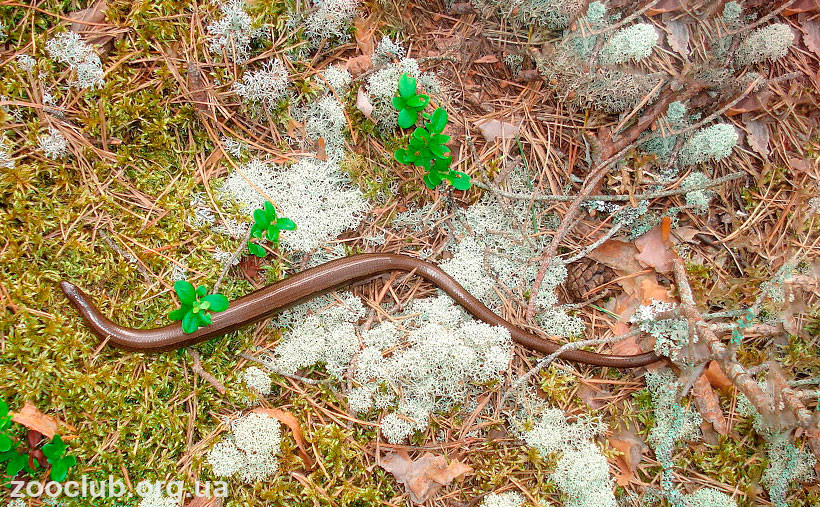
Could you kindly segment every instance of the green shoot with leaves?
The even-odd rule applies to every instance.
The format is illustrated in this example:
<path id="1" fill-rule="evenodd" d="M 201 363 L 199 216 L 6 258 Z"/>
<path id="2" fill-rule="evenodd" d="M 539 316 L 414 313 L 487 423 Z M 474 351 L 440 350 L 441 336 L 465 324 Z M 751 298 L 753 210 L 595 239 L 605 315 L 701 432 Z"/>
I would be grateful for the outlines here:
<path id="1" fill-rule="evenodd" d="M 12 424 L 12 418 L 9 413 L 8 406 L 4 401 L 0 400 L 0 464 L 6 464 L 2 473 L 10 479 L 14 479 L 20 472 L 24 470 L 30 474 L 34 474 L 39 466 L 36 460 L 33 460 L 34 468 L 30 468 L 28 455 L 19 451 L 14 439 L 8 431 Z"/>
<path id="2" fill-rule="evenodd" d="M 751 326 L 755 317 L 754 312 L 750 307 L 746 312 L 737 322 L 738 327 L 732 330 L 732 333 L 730 341 L 733 345 L 740 345 L 743 339 L 743 330 Z"/>
<path id="3" fill-rule="evenodd" d="M 417 80 L 405 72 L 400 78 L 398 85 L 398 96 L 392 98 L 392 103 L 395 109 L 399 111 L 398 124 L 401 128 L 408 128 L 416 124 L 419 112 L 424 110 L 428 105 L 430 100 L 429 96 L 422 94 L 417 94 Z"/>
<path id="4" fill-rule="evenodd" d="M 169 313 L 169 319 L 176 321 L 182 321 L 182 328 L 184 333 L 189 334 L 194 333 L 197 329 L 211 324 L 211 316 L 209 312 L 221 312 L 228 308 L 230 302 L 223 294 L 207 294 L 206 286 L 200 286 L 195 289 L 193 285 L 186 281 L 180 280 L 174 284 L 174 289 L 180 302 L 180 307 Z"/>
<path id="5" fill-rule="evenodd" d="M 297 226 L 290 218 L 278 218 L 274 206 L 270 201 L 265 201 L 263 208 L 255 210 L 253 214 L 254 219 L 254 223 L 251 229 L 251 238 L 261 238 L 265 233 L 265 237 L 276 245 L 278 245 L 281 230 L 295 230 Z M 261 258 L 267 256 L 267 251 L 259 244 L 249 241 L 248 246 L 250 253 Z"/>
<path id="6" fill-rule="evenodd" d="M 70 455 L 66 454 L 67 446 L 59 435 L 55 435 L 51 442 L 43 446 L 42 450 L 51 466 L 50 476 L 52 480 L 59 482 L 63 481 L 66 477 L 69 469 L 75 465 L 77 461 L 75 457 Z"/>
<path id="7" fill-rule="evenodd" d="M 12 423 L 12 418 L 9 414 L 8 406 L 4 401 L 0 400 L 0 453 L 4 453 L 10 450 L 14 444 L 13 439 L 7 431 Z"/>
<path id="8" fill-rule="evenodd" d="M 452 138 L 442 133 L 446 127 L 448 119 L 448 115 L 445 109 L 439 107 L 432 114 L 422 113 L 426 121 L 422 127 L 415 128 L 409 140 L 407 149 L 399 148 L 394 153 L 394 159 L 400 163 L 417 166 L 426 169 L 427 173 L 424 177 L 424 184 L 431 189 L 435 189 L 443 180 L 448 180 L 453 187 L 459 190 L 466 190 L 471 187 L 470 176 L 464 173 L 450 169 L 451 162 L 450 149 L 445 145 Z M 401 105 L 402 83 L 405 77 L 412 80 L 413 93 L 415 93 L 415 80 L 404 74 L 399 84 L 399 97 L 394 97 L 394 105 L 398 109 L 397 100 Z M 413 122 L 408 125 L 402 122 L 401 112 L 405 110 L 400 110 L 399 126 L 405 128 L 414 125 L 418 115 L 413 116 Z"/>

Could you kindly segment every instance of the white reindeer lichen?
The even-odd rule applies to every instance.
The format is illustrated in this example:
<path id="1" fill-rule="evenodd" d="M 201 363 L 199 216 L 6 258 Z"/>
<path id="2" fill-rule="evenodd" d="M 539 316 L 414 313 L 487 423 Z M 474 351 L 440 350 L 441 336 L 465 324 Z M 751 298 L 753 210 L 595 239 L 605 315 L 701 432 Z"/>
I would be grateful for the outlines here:
<path id="1" fill-rule="evenodd" d="M 80 36 L 73 32 L 63 32 L 48 41 L 45 46 L 46 50 L 51 58 L 66 64 L 76 73 L 72 85 L 79 89 L 93 88 L 104 85 L 104 73 L 99 56 L 94 51 Z"/>

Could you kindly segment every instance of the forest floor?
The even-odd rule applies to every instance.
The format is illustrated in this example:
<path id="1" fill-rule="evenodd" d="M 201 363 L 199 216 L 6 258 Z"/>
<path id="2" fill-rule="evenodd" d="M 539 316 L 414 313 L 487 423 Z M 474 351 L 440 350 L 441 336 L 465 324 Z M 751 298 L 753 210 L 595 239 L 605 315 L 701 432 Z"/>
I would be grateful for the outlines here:
<path id="1" fill-rule="evenodd" d="M 130 486 L 144 480 L 214 480 L 205 453 L 229 431 L 231 418 L 247 410 L 251 394 L 240 378 L 253 362 L 242 355 L 273 350 L 283 335 L 273 318 L 190 349 L 148 355 L 107 347 L 91 334 L 58 287 L 66 279 L 90 293 L 104 313 L 133 328 L 167 324 L 176 272 L 183 269 L 189 281 L 212 287 L 224 269 L 224 254 L 242 246 L 242 239 L 192 224 L 194 194 L 220 218 L 239 216 L 236 206 L 221 199 L 219 186 L 248 156 L 232 157 L 222 146 L 223 135 L 244 142 L 255 156 L 286 165 L 317 147 L 293 145 L 286 134 L 292 127 L 287 112 L 252 112 L 230 88 L 242 71 L 209 51 L 207 26 L 220 10 L 208 2 L 110 0 L 104 14 L 79 31 L 87 38 L 101 37 L 105 86 L 86 93 L 67 86 L 72 74 L 46 57 L 45 42 L 71 24 L 71 15 L 89 6 L 78 0 L 43 0 L 30 5 L 0 0 L 0 19 L 8 35 L 0 49 L 0 119 L 15 165 L 0 172 L 0 397 L 16 412 L 28 402 L 64 425 L 61 432 L 78 462 L 67 479 L 120 477 Z M 384 35 L 400 41 L 424 71 L 434 71 L 442 87 L 433 100 L 449 111 L 454 167 L 490 188 L 512 171 L 523 171 L 535 194 L 577 194 L 598 130 L 617 126 L 621 118 L 577 107 L 555 96 L 543 79 L 521 80 L 504 61 L 509 45 L 527 40 L 526 32 L 428 1 L 417 4 L 371 4 L 363 6 L 351 41 L 318 49 L 310 59 L 288 64 L 290 86 L 300 101 L 315 95 L 319 70 L 368 54 Z M 409 493 L 378 463 L 385 452 L 406 452 L 415 459 L 427 452 L 467 465 L 471 471 L 444 486 L 426 505 L 474 506 L 488 493 L 515 491 L 534 504 L 563 505 L 564 498 L 549 479 L 556 462 L 526 446 L 510 427 L 501 399 L 511 383 L 534 366 L 540 355 L 517 345 L 503 381 L 488 385 L 477 407 L 434 414 L 427 429 L 412 436 L 408 444 L 391 444 L 380 435 L 377 418 L 359 417 L 348 409 L 343 387 L 319 367 L 300 370 L 299 376 L 273 375 L 272 393 L 256 403 L 293 414 L 317 466 L 308 470 L 292 434 L 284 429 L 278 470 L 271 479 L 250 484 L 231 479 L 227 505 L 405 505 Z M 778 123 L 770 135 L 768 161 L 746 146 L 709 168 L 711 178 L 741 173 L 744 177 L 721 184 L 707 214 L 681 213 L 676 228 L 697 304 L 706 312 L 753 305 L 759 288 L 799 251 L 810 266 L 820 250 L 820 219 L 804 210 L 820 179 L 820 141 L 816 136 L 818 93 L 812 84 L 777 83 L 769 106 Z M 346 252 L 435 252 L 445 261 L 450 234 L 441 227 L 394 227 L 396 215 L 430 204 L 446 218 L 492 191 L 475 186 L 467 192 L 425 188 L 419 170 L 391 158 L 399 139 L 378 129 L 356 106 L 356 83 L 345 99 L 348 156 L 340 165 L 371 206 L 359 224 L 323 248 L 343 247 Z M 675 450 L 675 479 L 685 491 L 708 485 L 731 496 L 740 505 L 772 505 L 760 481 L 767 464 L 765 441 L 752 430 L 752 419 L 739 413 L 736 388 L 715 389 L 728 429 L 724 435 L 704 427 L 704 436 Z M 592 414 L 608 424 L 608 437 L 629 434 L 643 442 L 654 423 L 652 402 L 642 377 L 646 369 L 622 370 L 557 361 L 537 375 L 538 396 L 570 417 Z M 790 315 L 800 332 L 779 345 L 781 362 L 789 377 L 820 377 L 820 304 L 811 294 Z M 624 458 L 624 442 L 599 439 L 620 499 L 630 506 L 659 483 L 661 467 L 651 450 L 638 445 L 638 458 Z M 302 269 L 307 260 L 278 249 L 263 260 L 247 256 L 228 272 L 220 291 L 231 300 Z M 405 307 L 411 300 L 435 294 L 434 287 L 411 277 L 392 275 L 352 288 L 374 310 L 384 303 Z M 611 336 L 619 321 L 617 308 L 604 297 L 575 309 L 586 326 L 586 338 Z M 634 196 L 651 187 L 641 179 L 641 155 L 629 153 L 629 169 L 611 172 L 603 182 L 607 193 Z M 574 254 L 600 236 L 601 215 L 587 211 L 561 246 L 561 253 Z M 250 17 L 284 33 L 289 4 L 249 2 Z M 532 216 L 535 234 L 551 236 L 570 203 L 556 200 Z M 38 150 L 38 138 L 51 124 L 68 139 L 68 156 L 54 161 Z M 285 36 L 260 43 L 245 66 L 285 55 L 295 42 Z M 738 351 L 746 366 L 767 362 L 766 337 L 756 337 Z M 791 505 L 820 505 L 820 488 L 815 481 L 790 490 Z M 504 293 L 503 317 L 529 328 L 524 305 Z M 781 66 L 816 76 L 817 59 L 791 55 Z M 493 119 L 505 123 L 517 133 L 489 140 L 478 127 Z M 651 199 L 650 209 L 660 211 L 686 204 L 683 194 Z M 583 286 L 587 300 L 610 288 L 608 297 L 625 292 L 620 284 Z M 37 55 L 37 77 L 14 62 L 22 54 Z M 671 273 L 658 273 L 658 283 L 667 289 L 675 285 Z M 558 288 L 560 301 L 577 302 L 565 288 Z M 94 505 L 137 505 L 108 499 Z M 686 173 L 667 186 L 678 189 Z M 385 237 L 377 246 L 367 238 Z"/>

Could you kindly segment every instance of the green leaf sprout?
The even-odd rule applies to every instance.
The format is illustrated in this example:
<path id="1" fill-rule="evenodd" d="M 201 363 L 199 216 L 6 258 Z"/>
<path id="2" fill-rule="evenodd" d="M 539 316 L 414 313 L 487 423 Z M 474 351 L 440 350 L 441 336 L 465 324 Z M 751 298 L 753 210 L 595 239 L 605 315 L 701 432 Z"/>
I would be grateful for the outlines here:
<path id="1" fill-rule="evenodd" d="M 66 477 L 69 469 L 77 463 L 76 457 L 66 454 L 67 446 L 59 435 L 55 435 L 51 442 L 43 446 L 42 450 L 51 466 L 50 476 L 52 480 L 59 482 L 63 481 Z"/>
<path id="2" fill-rule="evenodd" d="M 223 294 L 207 294 L 206 286 L 200 286 L 195 289 L 193 285 L 186 281 L 180 280 L 174 284 L 174 289 L 180 302 L 180 307 L 169 313 L 169 318 L 174 321 L 182 321 L 183 332 L 187 334 L 194 333 L 197 329 L 211 324 L 211 316 L 209 312 L 221 312 L 228 308 L 230 302 Z"/>
<path id="3" fill-rule="evenodd" d="M 414 165 L 426 169 L 427 173 L 422 180 L 429 189 L 435 189 L 442 181 L 447 180 L 455 188 L 459 190 L 466 190 L 471 187 L 470 176 L 464 173 L 450 169 L 451 162 L 450 149 L 445 145 L 450 141 L 450 137 L 442 133 L 446 127 L 448 119 L 448 115 L 445 109 L 439 107 L 430 115 L 423 112 L 423 117 L 427 120 L 422 127 L 416 127 L 409 139 L 407 149 L 399 148 L 394 153 L 395 160 L 402 164 Z M 399 84 L 399 92 L 401 93 L 402 80 Z M 399 126 L 403 126 L 400 115 Z M 410 77 L 405 73 L 401 78 Z M 396 103 L 397 96 L 394 100 L 394 107 Z M 415 88 L 415 80 L 412 84 Z M 411 125 L 415 123 L 415 118 Z"/>
<path id="4" fill-rule="evenodd" d="M 12 419 L 9 413 L 8 406 L 4 401 L 0 400 L 0 453 L 4 453 L 8 451 L 12 448 L 14 442 L 12 437 L 7 431 L 12 423 Z"/>
<path id="5" fill-rule="evenodd" d="M 17 443 L 8 430 L 12 424 L 12 418 L 9 413 L 8 406 L 4 401 L 0 400 L 0 465 L 5 464 L 4 468 L 0 468 L 5 476 L 13 480 L 20 472 L 24 470 L 30 474 L 34 474 L 39 466 L 36 460 L 33 461 L 35 468 L 30 468 L 28 454 L 19 452 Z"/>
<path id="6" fill-rule="evenodd" d="M 428 105 L 430 100 L 429 96 L 422 94 L 417 94 L 417 80 L 405 72 L 400 78 L 398 85 L 398 96 L 393 97 L 392 103 L 395 109 L 399 111 L 398 124 L 401 128 L 408 128 L 413 126 L 417 121 L 419 112 L 424 110 Z"/>
<path id="7" fill-rule="evenodd" d="M 278 218 L 274 206 L 270 201 L 265 201 L 263 208 L 255 210 L 253 214 L 254 219 L 254 223 L 251 229 L 251 238 L 262 238 L 263 235 L 275 245 L 278 245 L 281 230 L 294 230 L 298 227 L 290 218 Z M 250 253 L 261 258 L 267 256 L 267 251 L 259 244 L 249 241 L 248 248 Z"/>

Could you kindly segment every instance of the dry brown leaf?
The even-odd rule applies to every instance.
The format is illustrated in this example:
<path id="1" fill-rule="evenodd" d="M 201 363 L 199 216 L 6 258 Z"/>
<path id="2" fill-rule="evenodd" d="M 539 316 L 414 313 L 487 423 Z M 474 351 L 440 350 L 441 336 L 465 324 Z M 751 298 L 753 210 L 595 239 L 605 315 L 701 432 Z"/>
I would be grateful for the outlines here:
<path id="1" fill-rule="evenodd" d="M 749 95 L 740 100 L 737 104 L 728 109 L 726 114 L 729 116 L 734 116 L 745 113 L 757 111 L 766 107 L 773 93 L 768 90 L 764 90 L 759 92 Z"/>
<path id="2" fill-rule="evenodd" d="M 725 390 L 732 388 L 733 384 L 725 374 L 717 361 L 711 361 L 708 367 L 704 372 L 711 385 L 716 389 Z"/>
<path id="3" fill-rule="evenodd" d="M 103 46 L 113 39 L 115 35 L 110 35 L 104 31 L 106 27 L 100 25 L 106 23 L 106 18 L 107 0 L 98 0 L 86 8 L 72 13 L 68 15 L 68 19 L 73 21 L 70 25 L 70 31 L 80 34 L 88 43 Z M 107 45 L 104 50 L 111 49 Z"/>
<path id="4" fill-rule="evenodd" d="M 623 454 L 621 458 L 626 465 L 624 470 L 616 477 L 617 483 L 621 486 L 625 486 L 629 483 L 642 459 L 643 453 L 648 451 L 648 447 L 643 440 L 636 433 L 627 430 L 614 435 L 608 439 L 611 446 Z"/>
<path id="5" fill-rule="evenodd" d="M 372 55 L 374 51 L 375 47 L 374 37 L 378 27 L 378 25 L 375 14 L 365 18 L 359 17 L 354 20 L 355 32 L 355 39 L 358 47 L 363 55 Z"/>
<path id="6" fill-rule="evenodd" d="M 327 161 L 326 143 L 323 137 L 319 137 L 316 141 L 315 145 L 316 147 L 316 153 L 315 157 L 319 160 L 323 161 Z"/>
<path id="7" fill-rule="evenodd" d="M 105 11 L 107 8 L 107 4 L 106 0 L 98 0 L 88 7 L 84 9 L 74 12 L 68 15 L 69 19 L 73 20 L 70 26 L 70 30 L 77 33 L 84 32 L 93 31 L 95 24 L 101 24 L 105 22 L 106 16 Z"/>
<path id="8" fill-rule="evenodd" d="M 365 88 L 360 87 L 357 92 L 356 106 L 359 111 L 363 113 L 365 117 L 372 120 L 372 112 L 374 107 L 370 101 L 368 96 L 364 89 Z"/>
<path id="9" fill-rule="evenodd" d="M 675 229 L 671 233 L 673 242 L 677 243 L 682 242 L 692 242 L 695 236 L 702 231 L 690 226 L 683 226 Z"/>
<path id="10" fill-rule="evenodd" d="M 380 466 L 393 475 L 398 482 L 404 485 L 412 501 L 416 503 L 423 503 L 437 493 L 441 487 L 449 484 L 458 477 L 473 472 L 471 467 L 456 460 L 448 464 L 445 457 L 427 452 L 420 459 L 412 460 L 406 456 L 398 453 L 390 453 L 380 460 Z"/>
<path id="11" fill-rule="evenodd" d="M 642 304 L 649 304 L 652 300 L 659 301 L 671 302 L 672 300 L 669 295 L 668 289 L 658 283 L 656 279 L 646 278 L 641 281 L 640 290 L 641 300 Z"/>
<path id="12" fill-rule="evenodd" d="M 207 88 L 202 78 L 200 69 L 198 63 L 190 60 L 187 64 L 187 78 L 191 101 L 196 110 L 201 113 L 210 114 L 210 102 L 208 94 L 206 90 Z"/>
<path id="13" fill-rule="evenodd" d="M 620 274 L 626 275 L 638 272 L 642 270 L 642 266 L 634 259 L 639 252 L 634 244 L 626 242 L 620 240 L 610 239 L 588 254 L 588 257 L 601 263 L 611 268 Z"/>
<path id="14" fill-rule="evenodd" d="M 795 0 L 789 3 L 788 7 L 784 8 L 781 14 L 784 16 L 790 16 L 797 14 L 812 12 L 820 9 L 820 5 L 817 0 Z"/>
<path id="15" fill-rule="evenodd" d="M 185 507 L 222 507 L 224 502 L 222 498 L 217 497 L 213 497 L 197 496 L 185 505 Z"/>
<path id="16" fill-rule="evenodd" d="M 513 139 L 518 133 L 521 126 L 521 122 L 517 125 L 500 121 L 496 119 L 486 120 L 475 124 L 488 142 L 494 142 L 496 138 L 507 139 Z"/>
<path id="17" fill-rule="evenodd" d="M 44 414 L 35 406 L 31 402 L 26 402 L 22 409 L 17 413 L 12 412 L 12 418 L 13 422 L 20 424 L 27 428 L 38 432 L 44 435 L 50 439 L 54 438 L 63 422 L 57 418 Z"/>
<path id="18" fill-rule="evenodd" d="M 665 217 L 660 224 L 636 240 L 635 245 L 640 253 L 634 257 L 640 262 L 642 266 L 654 268 L 658 273 L 670 273 L 672 270 L 672 263 L 677 254 L 670 248 L 668 222 L 669 217 Z"/>
<path id="19" fill-rule="evenodd" d="M 490 54 L 491 55 L 486 55 L 479 58 L 473 61 L 475 62 L 472 63 L 481 64 L 486 64 L 497 63 L 499 62 L 498 58 L 494 55 Z"/>
<path id="20" fill-rule="evenodd" d="M 256 408 L 253 412 L 267 415 L 275 418 L 288 427 L 292 431 L 294 439 L 298 447 L 300 456 L 308 469 L 314 469 L 314 463 L 307 452 L 308 446 L 303 434 L 300 424 L 294 415 L 289 412 L 274 408 Z"/>
<path id="21" fill-rule="evenodd" d="M 671 20 L 666 23 L 667 36 L 667 40 L 671 48 L 685 58 L 689 56 L 690 52 L 689 43 L 690 36 L 688 27 L 684 22 L 677 20 Z"/>
<path id="22" fill-rule="evenodd" d="M 802 23 L 801 28 L 803 35 L 803 41 L 807 48 L 820 57 L 820 22 L 813 20 L 807 20 Z"/>
<path id="23" fill-rule="evenodd" d="M 629 319 L 640 304 L 636 298 L 626 293 L 622 293 L 617 296 L 614 311 L 620 318 L 612 327 L 612 331 L 615 336 L 626 334 L 630 332 Z M 611 348 L 612 352 L 617 355 L 636 355 L 644 352 L 638 344 L 636 337 L 630 337 L 613 344 Z"/>
<path id="24" fill-rule="evenodd" d="M 681 9 L 681 0 L 660 0 L 653 3 L 655 4 L 646 11 L 646 16 L 655 16 L 661 14 L 677 11 Z"/>
<path id="25" fill-rule="evenodd" d="M 370 56 L 365 54 L 351 58 L 345 63 L 345 69 L 349 71 L 353 76 L 353 77 L 357 77 L 362 74 L 368 70 L 372 67 L 372 62 Z"/>
<path id="26" fill-rule="evenodd" d="M 603 399 L 612 393 L 604 388 L 599 390 L 587 384 L 583 384 L 578 388 L 577 395 L 590 409 L 597 410 L 609 403 Z"/>
<path id="27" fill-rule="evenodd" d="M 722 411 L 718 397 L 711 385 L 707 375 L 701 374 L 693 384 L 692 391 L 695 403 L 704 420 L 712 424 L 713 429 L 720 434 L 725 435 L 728 433 L 728 425 Z"/>
<path id="28" fill-rule="evenodd" d="M 243 255 L 238 265 L 241 271 L 246 277 L 248 279 L 252 281 L 256 281 L 259 275 L 262 264 L 262 259 L 255 255 Z"/>
<path id="29" fill-rule="evenodd" d="M 769 147 L 769 130 L 767 125 L 757 120 L 751 120 L 746 123 L 746 129 L 748 133 L 747 138 L 747 142 L 751 148 L 765 159 L 769 156 L 770 152 Z"/>

